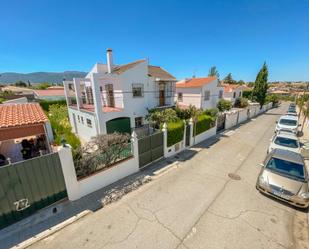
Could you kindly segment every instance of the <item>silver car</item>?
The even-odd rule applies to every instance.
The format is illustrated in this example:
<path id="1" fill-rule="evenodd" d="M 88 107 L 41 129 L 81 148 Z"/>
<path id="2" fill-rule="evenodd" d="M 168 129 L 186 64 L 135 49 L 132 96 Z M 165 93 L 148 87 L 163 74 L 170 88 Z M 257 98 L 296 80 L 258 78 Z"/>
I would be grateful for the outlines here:
<path id="1" fill-rule="evenodd" d="M 267 152 L 270 153 L 272 150 L 277 149 L 283 149 L 291 151 L 298 153 L 301 153 L 301 145 L 299 141 L 297 136 L 293 133 L 292 132 L 284 131 L 280 130 L 282 131 L 280 131 L 274 135 L 272 139 Z"/>
<path id="2" fill-rule="evenodd" d="M 304 161 L 302 157 L 299 153 L 292 152 L 286 150 L 276 149 L 269 153 L 263 163 L 257 180 L 256 187 L 259 191 L 267 195 L 274 197 L 297 207 L 303 208 L 307 208 L 309 205 L 309 203 L 308 173 L 306 169 Z"/>

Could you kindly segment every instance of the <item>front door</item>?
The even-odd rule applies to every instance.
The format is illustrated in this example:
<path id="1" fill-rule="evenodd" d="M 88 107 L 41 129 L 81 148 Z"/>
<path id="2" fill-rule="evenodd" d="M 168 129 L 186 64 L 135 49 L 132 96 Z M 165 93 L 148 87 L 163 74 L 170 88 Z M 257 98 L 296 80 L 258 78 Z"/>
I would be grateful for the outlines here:
<path id="1" fill-rule="evenodd" d="M 114 95 L 113 86 L 112 84 L 108 84 L 104 87 L 106 88 L 107 102 L 107 106 L 110 107 L 115 107 L 115 102 Z"/>
<path id="2" fill-rule="evenodd" d="M 159 93 L 159 105 L 161 106 L 165 106 L 165 91 L 164 90 L 160 90 Z"/>

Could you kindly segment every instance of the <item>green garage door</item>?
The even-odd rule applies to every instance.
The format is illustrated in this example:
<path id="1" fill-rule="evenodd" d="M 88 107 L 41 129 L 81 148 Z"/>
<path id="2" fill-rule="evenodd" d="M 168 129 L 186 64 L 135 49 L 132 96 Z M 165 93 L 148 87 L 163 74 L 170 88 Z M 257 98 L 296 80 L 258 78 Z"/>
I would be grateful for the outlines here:
<path id="1" fill-rule="evenodd" d="M 131 134 L 131 131 L 130 118 L 126 117 L 121 117 L 123 118 L 118 118 L 110 120 L 111 121 L 106 122 L 106 127 L 107 133 L 112 133 L 116 132 L 123 133 L 127 133 Z"/>

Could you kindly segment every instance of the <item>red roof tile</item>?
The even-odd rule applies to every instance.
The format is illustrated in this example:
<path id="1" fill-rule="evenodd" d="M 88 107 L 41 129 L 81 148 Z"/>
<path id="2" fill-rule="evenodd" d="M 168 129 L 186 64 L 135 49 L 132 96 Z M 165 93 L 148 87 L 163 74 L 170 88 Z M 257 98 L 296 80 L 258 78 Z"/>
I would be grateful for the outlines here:
<path id="1" fill-rule="evenodd" d="M 48 119 L 44 112 L 38 103 L 27 103 L 25 104 L 8 104 L 0 105 L 0 128 L 4 128 L 20 126 L 32 124 L 44 123 L 44 122 L 48 121 Z"/>
<path id="2" fill-rule="evenodd" d="M 176 84 L 176 88 L 196 88 L 201 87 L 212 82 L 213 81 L 217 79 L 215 76 L 213 77 L 195 78 L 190 79 L 177 82 Z"/>
<path id="3" fill-rule="evenodd" d="M 234 92 L 232 91 L 238 88 L 242 86 L 241 85 L 235 84 L 222 84 L 222 86 L 224 87 L 224 91 L 225 93 Z"/>

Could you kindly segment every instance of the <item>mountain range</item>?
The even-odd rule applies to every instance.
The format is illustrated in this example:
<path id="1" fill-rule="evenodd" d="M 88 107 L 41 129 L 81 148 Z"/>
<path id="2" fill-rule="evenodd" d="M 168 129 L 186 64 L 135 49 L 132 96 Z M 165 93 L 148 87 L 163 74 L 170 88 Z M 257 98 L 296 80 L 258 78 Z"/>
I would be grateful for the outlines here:
<path id="1" fill-rule="evenodd" d="M 0 73 L 0 84 L 7 84 L 14 83 L 18 81 L 22 81 L 28 83 L 26 82 L 30 81 L 30 83 L 41 83 L 45 82 L 52 83 L 62 83 L 63 79 L 70 80 L 74 78 L 85 77 L 87 73 L 86 72 L 74 71 L 67 71 L 63 72 L 39 72 L 27 73 L 27 74 L 11 72 Z"/>

